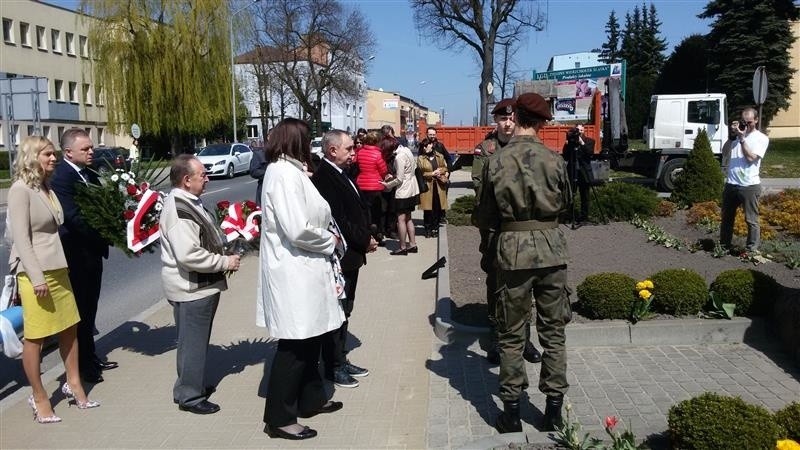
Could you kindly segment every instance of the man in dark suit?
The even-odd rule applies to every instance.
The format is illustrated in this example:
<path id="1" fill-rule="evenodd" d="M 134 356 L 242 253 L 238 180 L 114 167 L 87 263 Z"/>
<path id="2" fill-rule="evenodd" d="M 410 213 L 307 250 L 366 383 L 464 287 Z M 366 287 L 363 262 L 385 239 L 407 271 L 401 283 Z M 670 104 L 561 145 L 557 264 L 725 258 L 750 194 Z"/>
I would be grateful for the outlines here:
<path id="1" fill-rule="evenodd" d="M 349 318 L 353 309 L 359 268 L 366 263 L 366 254 L 377 249 L 377 241 L 371 237 L 369 226 L 369 212 L 367 204 L 362 201 L 357 189 L 343 171 L 351 165 L 354 154 L 353 140 L 345 131 L 333 130 L 325 134 L 322 141 L 323 156 L 311 180 L 325 200 L 329 203 L 333 217 L 336 221 L 348 246 L 347 250 L 341 262 L 342 271 L 345 279 L 345 290 L 346 298 L 341 301 L 346 319 L 340 328 L 327 333 L 323 340 L 322 355 L 327 377 L 340 387 L 358 387 L 358 382 L 355 378 L 369 375 L 369 370 L 351 364 L 347 358 L 346 341 Z"/>
<path id="2" fill-rule="evenodd" d="M 60 143 L 64 158 L 57 166 L 51 181 L 51 186 L 63 208 L 64 216 L 64 224 L 60 227 L 59 232 L 69 269 L 69 275 L 81 320 L 78 325 L 78 344 L 79 368 L 83 381 L 96 383 L 103 382 L 102 371 L 118 367 L 116 362 L 101 359 L 96 353 L 94 338 L 95 323 L 102 279 L 103 258 L 108 258 L 109 251 L 107 242 L 93 229 L 86 223 L 75 200 L 77 183 L 88 183 L 99 184 L 99 179 L 96 173 L 89 169 L 93 155 L 93 143 L 85 129 L 71 128 L 63 133 Z"/>

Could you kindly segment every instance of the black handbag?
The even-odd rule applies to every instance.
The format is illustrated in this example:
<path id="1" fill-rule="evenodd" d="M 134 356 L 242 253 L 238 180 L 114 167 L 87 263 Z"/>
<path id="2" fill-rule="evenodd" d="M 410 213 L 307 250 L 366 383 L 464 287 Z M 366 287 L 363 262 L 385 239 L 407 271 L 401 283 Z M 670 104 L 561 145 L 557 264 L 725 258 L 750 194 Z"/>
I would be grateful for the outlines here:
<path id="1" fill-rule="evenodd" d="M 423 174 L 420 168 L 416 166 L 415 170 L 415 174 L 416 180 L 417 181 L 420 193 L 424 193 L 428 191 L 429 190 L 428 185 L 423 176 Z"/>

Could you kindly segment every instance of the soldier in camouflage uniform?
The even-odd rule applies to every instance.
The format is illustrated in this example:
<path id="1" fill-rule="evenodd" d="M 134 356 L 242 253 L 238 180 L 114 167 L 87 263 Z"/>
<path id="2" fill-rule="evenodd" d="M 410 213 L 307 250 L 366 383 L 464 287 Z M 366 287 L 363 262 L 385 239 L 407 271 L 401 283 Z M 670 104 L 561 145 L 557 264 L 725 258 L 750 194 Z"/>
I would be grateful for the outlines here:
<path id="1" fill-rule="evenodd" d="M 480 195 L 483 165 L 490 156 L 504 147 L 512 137 L 515 125 L 512 116 L 514 102 L 514 98 L 506 98 L 497 103 L 492 111 L 497 128 L 491 132 L 476 148 L 472 168 L 472 179 L 477 199 Z M 496 249 L 490 247 L 492 230 L 481 230 L 479 249 L 482 255 L 481 262 L 481 268 L 486 274 L 486 296 L 488 308 L 488 317 L 490 324 L 490 342 L 486 357 L 491 364 L 499 364 L 500 360 L 495 317 L 494 313 L 496 298 L 496 271 L 494 263 Z M 523 355 L 524 359 L 532 363 L 537 363 L 541 361 L 541 355 L 530 339 L 530 320 L 525 324 L 526 332 L 526 341 Z"/>
<path id="2" fill-rule="evenodd" d="M 563 424 L 561 412 L 564 396 L 568 388 L 566 369 L 565 327 L 572 315 L 566 291 L 568 257 L 566 239 L 558 223 L 559 214 L 567 209 L 571 198 L 571 191 L 564 161 L 561 156 L 545 147 L 536 135 L 540 129 L 552 117 L 548 103 L 539 94 L 527 93 L 516 99 L 514 116 L 516 125 L 514 136 L 502 151 L 490 157 L 484 166 L 480 198 L 476 206 L 476 225 L 483 230 L 497 230 L 493 237 L 496 254 L 498 296 L 495 309 L 501 356 L 499 394 L 504 403 L 504 411 L 497 419 L 495 426 L 500 433 L 521 431 L 519 397 L 529 384 L 522 356 L 525 338 L 525 324 L 531 315 L 532 305 L 531 290 L 536 304 L 536 326 L 540 342 L 544 349 L 538 389 L 547 396 L 542 430 L 550 431 Z"/>

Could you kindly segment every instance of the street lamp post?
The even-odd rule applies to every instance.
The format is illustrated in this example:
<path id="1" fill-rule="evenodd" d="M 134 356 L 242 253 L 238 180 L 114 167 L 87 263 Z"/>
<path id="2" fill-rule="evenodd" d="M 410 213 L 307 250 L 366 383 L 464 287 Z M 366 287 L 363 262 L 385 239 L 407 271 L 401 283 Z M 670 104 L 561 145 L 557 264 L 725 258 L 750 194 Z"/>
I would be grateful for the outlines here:
<path id="1" fill-rule="evenodd" d="M 252 0 L 252 3 L 246 5 L 231 13 L 229 17 L 229 35 L 230 45 L 231 83 L 231 89 L 232 97 L 231 101 L 233 122 L 233 143 L 238 142 L 237 129 L 236 107 L 235 84 L 234 46 L 233 27 L 233 20 L 234 16 L 261 0 Z"/>

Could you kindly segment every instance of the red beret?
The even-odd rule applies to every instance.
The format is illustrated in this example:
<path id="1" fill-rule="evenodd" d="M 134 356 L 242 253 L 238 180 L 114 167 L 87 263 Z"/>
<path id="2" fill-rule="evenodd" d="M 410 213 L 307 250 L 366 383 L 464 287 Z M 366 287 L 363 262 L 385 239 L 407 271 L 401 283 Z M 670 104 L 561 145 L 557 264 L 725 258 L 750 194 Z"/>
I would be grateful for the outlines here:
<path id="1" fill-rule="evenodd" d="M 512 114 L 515 102 L 513 98 L 507 98 L 499 101 L 495 106 L 491 112 L 492 115 L 503 114 Z"/>
<path id="2" fill-rule="evenodd" d="M 517 110 L 523 110 L 530 114 L 546 120 L 552 120 L 552 116 L 549 103 L 540 95 L 535 93 L 526 93 L 519 96 L 516 101 L 515 108 Z"/>

